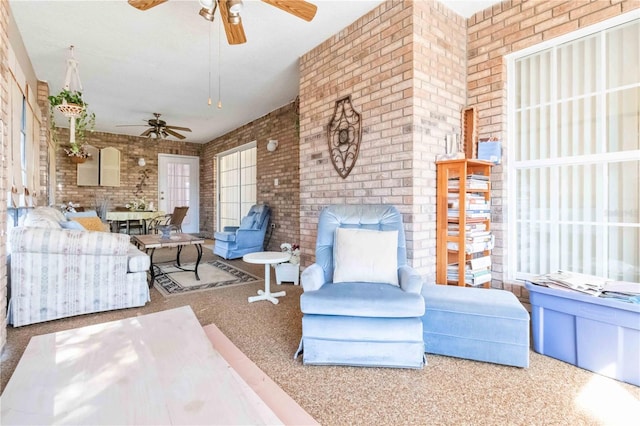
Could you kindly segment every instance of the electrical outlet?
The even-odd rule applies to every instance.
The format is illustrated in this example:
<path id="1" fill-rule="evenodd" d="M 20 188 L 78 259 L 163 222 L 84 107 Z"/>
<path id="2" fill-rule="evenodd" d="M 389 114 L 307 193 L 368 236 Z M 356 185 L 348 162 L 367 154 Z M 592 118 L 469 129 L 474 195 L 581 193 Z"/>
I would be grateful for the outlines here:
<path id="1" fill-rule="evenodd" d="M 276 228 L 276 224 L 275 223 L 271 223 L 271 228 L 274 229 Z"/>

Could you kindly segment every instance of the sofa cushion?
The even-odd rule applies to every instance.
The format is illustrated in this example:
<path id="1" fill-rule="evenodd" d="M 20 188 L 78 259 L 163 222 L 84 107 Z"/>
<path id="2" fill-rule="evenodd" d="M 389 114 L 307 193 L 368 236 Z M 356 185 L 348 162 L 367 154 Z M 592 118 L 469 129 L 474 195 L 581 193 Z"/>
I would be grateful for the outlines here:
<path id="1" fill-rule="evenodd" d="M 35 213 L 31 212 L 26 217 L 24 221 L 24 227 L 41 228 L 45 228 L 60 229 L 61 227 L 60 222 L 49 215 L 33 214 Z"/>
<path id="2" fill-rule="evenodd" d="M 349 282 L 343 283 L 324 284 L 319 290 L 304 292 L 300 299 L 301 310 L 304 314 L 337 315 L 363 317 L 380 317 L 393 318 L 416 317 L 423 316 L 425 309 L 424 298 L 419 294 L 406 292 L 396 286 L 380 283 Z"/>
<path id="3" fill-rule="evenodd" d="M 30 215 L 42 216 L 46 216 L 51 218 L 57 222 L 61 221 L 66 220 L 65 215 L 58 209 L 53 207 L 41 206 L 43 207 L 38 207 L 32 210 L 29 214 Z"/>
<path id="4" fill-rule="evenodd" d="M 336 231 L 334 249 L 334 267 L 333 282 L 369 282 L 386 283 L 398 286 L 398 272 L 397 251 L 398 231 L 381 231 L 364 229 L 344 228 L 338 227 Z"/>
<path id="5" fill-rule="evenodd" d="M 96 216 L 91 216 L 87 217 L 74 217 L 70 220 L 80 223 L 86 230 L 93 231 L 107 231 L 107 228 L 100 218 Z"/>
<path id="6" fill-rule="evenodd" d="M 68 212 L 63 215 L 68 219 L 79 217 L 96 217 L 98 216 L 96 211 L 94 210 L 86 210 L 88 211 L 76 212 Z"/>
<path id="7" fill-rule="evenodd" d="M 73 220 L 70 220 L 66 221 L 61 221 L 60 224 L 63 229 L 80 230 L 87 230 L 78 222 Z"/>

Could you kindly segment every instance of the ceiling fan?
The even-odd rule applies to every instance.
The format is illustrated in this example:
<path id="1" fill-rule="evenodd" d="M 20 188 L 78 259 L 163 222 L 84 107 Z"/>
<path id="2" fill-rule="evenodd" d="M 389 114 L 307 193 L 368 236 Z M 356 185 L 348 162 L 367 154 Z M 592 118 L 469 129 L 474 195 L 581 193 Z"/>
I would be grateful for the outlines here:
<path id="1" fill-rule="evenodd" d="M 150 128 L 144 131 L 140 136 L 150 138 L 154 135 L 156 139 L 164 139 L 169 136 L 173 136 L 181 140 L 186 137 L 176 132 L 176 130 L 187 132 L 191 132 L 191 129 L 184 127 L 173 126 L 167 125 L 165 121 L 160 119 L 161 113 L 153 113 L 155 118 L 145 120 Z M 143 125 L 120 125 L 118 127 L 145 126 Z"/>
<path id="2" fill-rule="evenodd" d="M 228 42 L 230 45 L 242 44 L 246 42 L 246 38 L 242 24 L 240 14 L 242 10 L 243 4 L 241 0 L 198 0 L 202 7 L 199 13 L 206 20 L 213 21 L 216 8 L 220 11 L 222 22 L 224 26 Z M 317 6 L 304 0 L 261 0 L 264 2 L 309 22 L 313 19 L 317 10 Z M 127 0 L 130 5 L 140 10 L 147 10 L 168 1 L 166 0 Z"/>

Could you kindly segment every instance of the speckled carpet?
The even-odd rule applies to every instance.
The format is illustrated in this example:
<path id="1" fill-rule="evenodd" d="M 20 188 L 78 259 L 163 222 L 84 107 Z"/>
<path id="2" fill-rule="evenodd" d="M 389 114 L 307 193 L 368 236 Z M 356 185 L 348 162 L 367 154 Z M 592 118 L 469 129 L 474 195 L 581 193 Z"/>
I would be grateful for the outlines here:
<path id="1" fill-rule="evenodd" d="M 301 287 L 290 284 L 276 285 L 272 278 L 272 290 L 284 289 L 287 293 L 277 305 L 264 301 L 249 304 L 246 297 L 254 295 L 264 285 L 262 281 L 250 284 L 165 298 L 154 288 L 151 292 L 151 302 L 144 307 L 87 315 L 16 328 L 9 326 L 7 344 L 2 355 L 1 386 L 5 386 L 31 336 L 183 306 L 190 305 L 202 325 L 214 324 L 245 354 L 313 417 L 323 425 L 564 425 L 635 424 L 640 416 L 640 388 L 595 374 L 531 351 L 530 368 L 525 369 L 432 355 L 427 355 L 428 365 L 421 370 L 412 370 L 326 366 L 304 366 L 300 359 L 292 359 L 301 335 L 301 316 L 299 305 Z M 236 260 L 227 263 L 261 278 L 264 269 L 262 265 L 252 265 Z M 218 259 L 208 249 L 204 260 Z M 175 258 L 175 251 L 166 253 L 165 262 Z M 153 257 L 161 263 L 162 249 Z"/>

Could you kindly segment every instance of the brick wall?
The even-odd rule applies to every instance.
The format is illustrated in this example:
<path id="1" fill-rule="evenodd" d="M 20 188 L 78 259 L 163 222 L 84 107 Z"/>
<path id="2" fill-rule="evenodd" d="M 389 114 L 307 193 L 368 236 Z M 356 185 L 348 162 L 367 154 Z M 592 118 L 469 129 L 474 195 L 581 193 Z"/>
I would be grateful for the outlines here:
<path id="1" fill-rule="evenodd" d="M 444 139 L 447 134 L 459 134 L 461 130 L 460 123 L 461 111 L 466 101 L 466 39 L 465 20 L 438 2 L 414 1 L 413 20 L 414 43 L 413 82 L 415 89 L 413 101 L 413 154 L 412 158 L 413 180 L 413 204 L 414 220 L 409 226 L 413 231 L 414 258 L 413 266 L 426 273 L 428 282 L 435 282 L 436 238 L 436 155 L 445 153 Z"/>
<path id="2" fill-rule="evenodd" d="M 217 183 L 217 173 L 215 155 L 253 141 L 257 141 L 257 202 L 269 204 L 272 209 L 271 221 L 276 227 L 269 241 L 268 249 L 279 251 L 279 245 L 284 242 L 299 243 L 299 189 L 300 185 L 299 158 L 298 116 L 295 101 L 274 111 L 204 145 L 201 156 L 201 230 L 207 234 L 211 234 L 215 231 L 216 221 L 216 204 L 215 195 Z M 276 139 L 279 143 L 277 150 L 269 153 L 266 148 L 269 139 Z M 278 178 L 278 186 L 274 185 Z"/>
<path id="3" fill-rule="evenodd" d="M 110 207 L 123 206 L 137 197 L 142 197 L 157 204 L 158 196 L 158 154 L 170 154 L 190 156 L 199 156 L 202 145 L 193 143 L 171 140 L 160 140 L 98 132 L 89 133 L 86 142 L 99 149 L 113 147 L 119 150 L 121 154 L 120 171 L 120 187 L 84 186 L 77 186 L 77 166 L 69 160 L 63 149 L 68 146 L 69 130 L 64 128 L 58 128 L 58 145 L 56 149 L 56 184 L 55 197 L 56 205 L 72 202 L 91 208 L 95 206 L 96 198 L 108 197 L 110 203 Z M 136 195 L 136 186 L 140 181 L 142 169 L 147 169 L 148 175 L 142 194 Z M 144 157 L 147 165 L 143 168 L 137 165 L 140 157 Z"/>
<path id="4" fill-rule="evenodd" d="M 6 342 L 6 327 L 7 287 L 7 274 L 6 261 L 7 245 L 6 224 L 7 217 L 6 210 L 7 170 L 7 164 L 6 159 L 9 158 L 9 137 L 5 123 L 7 123 L 9 110 L 8 99 L 9 84 L 8 55 L 8 45 L 9 7 L 7 1 L 0 1 L 0 119 L 3 124 L 0 130 L 0 154 L 4 160 L 0 164 L 0 352 L 3 349 Z"/>
<path id="5" fill-rule="evenodd" d="M 396 205 L 404 216 L 409 262 L 428 278 L 435 273 L 435 155 L 444 152 L 444 134 L 459 132 L 461 109 L 465 101 L 465 21 L 435 1 L 407 2 L 387 1 L 302 57 L 300 67 L 300 107 L 301 119 L 300 170 L 301 191 L 300 222 L 303 264 L 312 263 L 314 256 L 318 212 L 325 206 L 336 203 L 357 204 L 383 203 Z M 343 180 L 335 171 L 329 158 L 326 131 L 336 100 L 350 94 L 354 105 L 362 115 L 363 135 L 358 159 L 353 171 Z"/>
<path id="6" fill-rule="evenodd" d="M 554 1 L 539 1 L 511 0 L 494 6 L 468 19 L 467 103 L 478 107 L 480 139 L 495 136 L 503 141 L 503 157 L 505 158 L 510 145 L 507 139 L 507 124 L 506 93 L 507 81 L 505 55 L 509 54 L 635 9 L 640 8 L 638 0 Z M 525 291 L 520 285 L 504 282 L 508 251 L 506 245 L 506 225 L 507 209 L 506 168 L 502 165 L 492 168 L 492 226 L 496 235 L 496 247 L 493 253 L 494 280 L 491 287 L 505 288 L 519 295 Z"/>
<path id="7" fill-rule="evenodd" d="M 40 125 L 40 154 L 39 165 L 40 187 L 37 194 L 41 204 L 47 204 L 49 199 L 50 177 L 50 157 L 49 159 L 50 147 L 54 144 L 50 137 L 49 124 L 50 117 L 46 113 L 42 115 L 42 121 Z M 38 80 L 37 87 L 37 101 L 41 111 L 48 111 L 49 105 L 48 97 L 49 95 L 49 87 L 47 83 Z"/>

